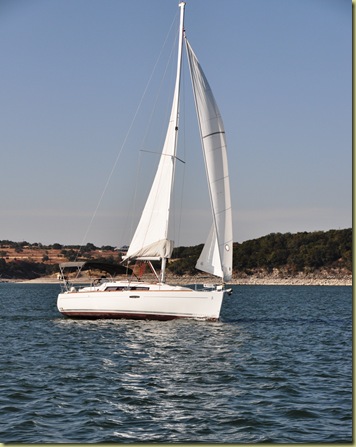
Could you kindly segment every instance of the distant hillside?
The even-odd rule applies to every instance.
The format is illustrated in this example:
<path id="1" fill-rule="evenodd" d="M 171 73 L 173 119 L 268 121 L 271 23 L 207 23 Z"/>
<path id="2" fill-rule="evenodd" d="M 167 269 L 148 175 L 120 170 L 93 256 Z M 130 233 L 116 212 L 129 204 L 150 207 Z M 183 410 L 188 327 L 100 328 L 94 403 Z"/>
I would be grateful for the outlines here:
<path id="1" fill-rule="evenodd" d="M 310 232 L 292 233 L 273 233 L 266 236 L 241 243 L 234 243 L 234 262 L 233 267 L 235 275 L 245 274 L 251 275 L 258 271 L 269 273 L 277 269 L 285 272 L 290 275 L 295 275 L 299 272 L 310 273 L 317 271 L 330 269 L 352 273 L 352 229 L 337 230 Z M 82 247 L 78 246 L 66 246 L 56 243 L 47 247 L 39 243 L 17 242 L 2 240 L 0 244 L 0 279 L 32 279 L 58 272 L 58 263 L 67 261 L 92 259 L 114 263 L 121 262 L 121 252 L 114 247 L 108 246 L 97 247 L 93 244 L 89 243 Z M 172 258 L 168 266 L 169 271 L 176 275 L 194 275 L 199 272 L 194 268 L 203 245 L 188 247 L 178 247 L 174 249 Z"/>
<path id="2" fill-rule="evenodd" d="M 14 242 L 3 239 L 0 243 L 0 280 L 7 279 L 32 279 L 53 274 L 59 271 L 58 264 L 63 262 L 76 260 L 80 261 L 89 259 L 114 263 L 120 262 L 121 258 L 121 253 L 112 246 L 105 246 L 98 248 L 93 244 L 89 243 L 82 247 L 78 245 L 71 245 L 67 246 L 56 243 L 55 244 L 46 246 L 40 243 L 31 244 L 25 241 L 21 242 Z"/>
<path id="3" fill-rule="evenodd" d="M 234 243 L 234 258 L 233 265 L 234 273 L 244 273 L 251 274 L 258 270 L 263 270 L 270 274 L 274 269 L 282 269 L 292 275 L 301 272 L 311 272 L 317 270 L 330 268 L 352 272 L 352 229 L 309 232 L 303 232 L 294 234 L 288 233 L 273 233 L 266 236 L 241 243 Z M 169 265 L 169 269 L 176 274 L 194 273 L 194 267 L 203 246 L 202 245 L 193 247 L 178 247 L 173 252 L 173 256 L 177 260 Z"/>
<path id="4" fill-rule="evenodd" d="M 346 229 L 342 230 L 331 230 L 326 232 L 320 231 L 308 233 L 309 232 L 302 232 L 294 234 L 288 233 L 283 234 L 277 233 L 272 234 L 253 240 L 247 241 L 241 244 L 234 244 L 234 270 L 246 270 L 258 268 L 262 268 L 271 271 L 275 268 L 287 268 L 293 273 L 307 270 L 310 271 L 317 269 L 330 267 L 337 268 L 344 268 L 350 271 L 352 270 L 352 229 Z"/>

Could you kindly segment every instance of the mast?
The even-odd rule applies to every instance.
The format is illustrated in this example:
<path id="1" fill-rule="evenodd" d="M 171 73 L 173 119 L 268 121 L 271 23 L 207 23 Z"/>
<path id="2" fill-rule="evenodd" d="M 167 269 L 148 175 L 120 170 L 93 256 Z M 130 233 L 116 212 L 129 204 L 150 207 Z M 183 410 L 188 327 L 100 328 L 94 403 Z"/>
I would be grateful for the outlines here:
<path id="1" fill-rule="evenodd" d="M 179 113 L 180 91 L 181 70 L 182 62 L 182 55 L 184 32 L 184 15 L 186 2 L 179 2 L 180 12 L 179 37 L 178 40 L 178 48 L 177 65 L 176 80 L 170 121 L 174 123 L 174 156 L 172 157 L 173 169 L 172 174 L 172 178 L 174 178 L 175 172 L 176 153 L 177 149 L 178 137 Z M 165 281 L 165 272 L 166 268 L 167 258 L 163 257 L 161 260 L 161 282 L 164 283 Z M 172 195 L 173 187 L 173 182 L 172 180 L 170 195 Z M 167 232 L 168 234 L 168 225 L 167 227 Z"/>

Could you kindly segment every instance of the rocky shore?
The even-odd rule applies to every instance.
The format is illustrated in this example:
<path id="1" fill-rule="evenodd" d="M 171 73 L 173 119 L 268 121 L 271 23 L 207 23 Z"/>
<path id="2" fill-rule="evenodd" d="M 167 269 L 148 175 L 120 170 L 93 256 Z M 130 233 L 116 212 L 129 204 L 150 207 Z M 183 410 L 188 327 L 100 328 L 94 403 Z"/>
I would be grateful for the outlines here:
<path id="1" fill-rule="evenodd" d="M 330 272 L 299 273 L 295 275 L 289 275 L 282 272 L 282 273 L 277 270 L 270 274 L 264 273 L 255 273 L 249 276 L 246 275 L 235 278 L 233 282 L 235 284 L 242 284 L 249 285 L 253 284 L 260 285 L 300 285 L 323 286 L 352 286 L 352 275 L 348 272 Z"/>
<path id="2" fill-rule="evenodd" d="M 345 273 L 332 274 L 328 273 L 312 273 L 308 274 L 300 273 L 297 275 L 284 275 L 277 272 L 269 273 L 254 273 L 250 275 L 242 274 L 238 275 L 234 275 L 229 284 L 234 285 L 272 285 L 323 286 L 352 286 L 352 275 Z M 202 275 L 198 275 L 192 276 L 188 275 L 176 276 L 168 273 L 166 283 L 184 285 L 193 284 L 218 283 L 218 280 L 212 276 Z M 51 276 L 38 278 L 31 280 L 8 280 L 8 282 L 60 284 L 61 282 L 55 274 Z M 72 282 L 78 283 L 88 283 L 91 279 L 87 275 L 83 275 Z M 142 277 L 142 281 L 152 281 L 152 276 L 150 277 Z M 118 278 L 116 279 L 126 279 L 126 277 Z"/>

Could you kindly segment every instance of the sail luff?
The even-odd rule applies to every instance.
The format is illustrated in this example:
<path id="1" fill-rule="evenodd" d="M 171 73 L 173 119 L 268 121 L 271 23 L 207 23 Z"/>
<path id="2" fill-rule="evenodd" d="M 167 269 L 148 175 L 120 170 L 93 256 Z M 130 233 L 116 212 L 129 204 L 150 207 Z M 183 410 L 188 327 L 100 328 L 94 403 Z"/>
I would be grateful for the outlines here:
<path id="1" fill-rule="evenodd" d="M 158 257 L 162 259 L 170 257 L 173 249 L 173 241 L 168 240 L 168 234 L 170 214 L 170 205 L 174 180 L 178 134 L 179 104 L 182 55 L 185 2 L 179 4 L 180 10 L 180 16 L 178 50 L 176 79 L 170 117 L 166 136 L 156 174 L 138 225 L 132 240 L 127 254 L 126 259 L 140 258 L 155 259 Z M 162 281 L 164 280 L 164 269 L 165 263 L 162 263 L 163 270 Z"/>
<path id="2" fill-rule="evenodd" d="M 232 217 L 230 192 L 225 135 L 225 131 L 219 110 L 209 84 L 189 43 L 186 38 L 186 44 L 194 96 L 200 132 L 212 209 L 213 224 L 206 243 L 196 265 L 196 268 L 220 277 L 225 281 L 230 280 L 232 275 L 232 253 L 233 249 L 232 228 Z"/>

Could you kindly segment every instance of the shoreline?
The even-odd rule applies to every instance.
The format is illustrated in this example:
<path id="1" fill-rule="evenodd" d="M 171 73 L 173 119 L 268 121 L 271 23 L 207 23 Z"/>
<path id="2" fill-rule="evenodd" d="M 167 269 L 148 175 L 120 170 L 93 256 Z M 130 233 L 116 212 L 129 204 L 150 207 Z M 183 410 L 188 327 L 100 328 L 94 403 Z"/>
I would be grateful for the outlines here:
<path id="1" fill-rule="evenodd" d="M 274 275 L 257 275 L 259 274 L 241 278 L 234 277 L 227 285 L 256 285 L 309 286 L 352 286 L 352 275 L 329 276 L 315 275 L 303 275 L 283 277 L 278 277 Z M 168 275 L 167 280 L 167 284 L 185 285 L 200 284 L 211 283 L 209 284 L 219 283 L 217 278 L 198 275 L 194 276 L 184 275 L 180 277 Z M 55 277 L 42 277 L 31 280 L 15 279 L 2 280 L 3 283 L 40 284 L 62 284 L 62 281 Z M 92 280 L 87 276 L 83 276 L 71 281 L 74 283 L 81 284 L 90 282 Z M 152 278 L 142 277 L 141 281 L 152 281 Z M 115 278 L 118 280 L 124 280 L 127 276 Z"/>

